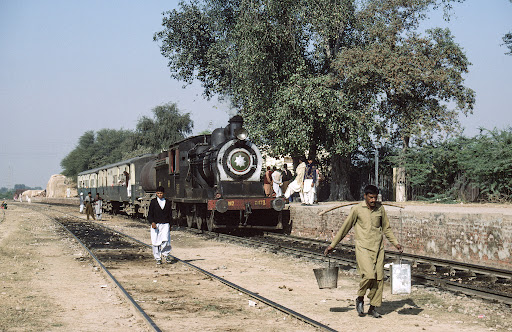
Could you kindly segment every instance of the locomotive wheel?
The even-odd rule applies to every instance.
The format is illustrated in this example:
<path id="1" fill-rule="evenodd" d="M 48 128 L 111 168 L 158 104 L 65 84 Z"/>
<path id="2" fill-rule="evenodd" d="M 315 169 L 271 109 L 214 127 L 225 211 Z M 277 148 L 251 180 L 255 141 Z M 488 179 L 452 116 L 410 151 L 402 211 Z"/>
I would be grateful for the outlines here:
<path id="1" fill-rule="evenodd" d="M 193 227 L 195 223 L 194 221 L 195 217 L 195 213 L 196 212 L 192 211 L 192 207 L 187 207 L 186 211 L 186 215 L 187 225 L 189 228 L 193 228 Z"/>
<path id="2" fill-rule="evenodd" d="M 207 215 L 207 220 L 206 220 L 208 232 L 209 231 L 211 232 L 214 231 L 216 227 L 215 226 L 215 212 L 213 209 L 211 212 L 210 210 L 208 214 Z"/>
<path id="3" fill-rule="evenodd" d="M 206 225 L 206 214 L 207 210 L 204 207 L 197 205 L 196 206 L 195 221 L 198 229 L 200 230 L 204 228 Z"/>

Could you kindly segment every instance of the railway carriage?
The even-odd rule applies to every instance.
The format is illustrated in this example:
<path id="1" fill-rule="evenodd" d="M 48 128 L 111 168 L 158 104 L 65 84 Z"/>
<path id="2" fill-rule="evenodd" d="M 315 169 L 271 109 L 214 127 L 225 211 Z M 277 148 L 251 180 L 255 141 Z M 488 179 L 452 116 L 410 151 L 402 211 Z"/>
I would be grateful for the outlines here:
<path id="1" fill-rule="evenodd" d="M 133 158 L 93 169 L 79 173 L 77 178 L 78 192 L 83 193 L 84 197 L 91 191 L 93 198 L 97 192 L 104 199 L 103 206 L 104 211 L 115 214 L 120 213 L 124 213 L 128 215 L 144 214 L 145 207 L 142 203 L 145 196 L 149 197 L 149 194 L 143 191 L 140 180 L 140 174 L 144 166 L 156 157 L 156 154 L 147 154 L 142 156 Z"/>
<path id="2" fill-rule="evenodd" d="M 146 216 L 149 203 L 159 185 L 165 187 L 165 195 L 172 203 L 174 217 L 185 222 L 188 227 L 206 228 L 212 230 L 223 228 L 234 229 L 238 228 L 283 229 L 289 216 L 282 216 L 285 203 L 284 198 L 266 197 L 260 179 L 262 164 L 262 156 L 257 146 L 248 139 L 248 133 L 243 127 L 243 120 L 239 115 L 230 119 L 228 127 L 215 129 L 212 134 L 193 136 L 170 145 L 169 149 L 158 154 L 139 157 L 80 173 L 78 178 L 80 191 L 86 194 L 90 190 L 94 195 L 97 191 L 104 199 L 105 210 L 116 213 L 121 212 L 131 215 L 138 214 Z M 128 184 L 123 176 L 126 170 L 130 176 Z M 132 195 L 127 195 L 126 184 L 132 189 Z"/>

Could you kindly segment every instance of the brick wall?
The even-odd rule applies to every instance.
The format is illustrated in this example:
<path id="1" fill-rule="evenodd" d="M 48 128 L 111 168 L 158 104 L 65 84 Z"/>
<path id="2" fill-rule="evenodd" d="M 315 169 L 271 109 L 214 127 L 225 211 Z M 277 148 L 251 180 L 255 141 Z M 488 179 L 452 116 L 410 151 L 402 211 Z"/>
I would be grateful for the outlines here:
<path id="1" fill-rule="evenodd" d="M 510 208 L 503 209 L 467 208 L 456 206 L 407 206 L 403 209 L 385 206 L 395 236 L 409 253 L 490 266 L 505 269 L 512 269 L 512 212 Z M 336 204 L 314 206 L 308 207 L 292 204 L 290 208 L 291 231 L 292 235 L 321 239 L 330 241 L 336 233 L 350 211 L 350 206 L 337 209 L 320 216 L 319 213 Z M 352 230 L 342 242 L 353 244 L 353 232 Z M 393 246 L 385 239 L 386 249 L 394 250 Z"/>

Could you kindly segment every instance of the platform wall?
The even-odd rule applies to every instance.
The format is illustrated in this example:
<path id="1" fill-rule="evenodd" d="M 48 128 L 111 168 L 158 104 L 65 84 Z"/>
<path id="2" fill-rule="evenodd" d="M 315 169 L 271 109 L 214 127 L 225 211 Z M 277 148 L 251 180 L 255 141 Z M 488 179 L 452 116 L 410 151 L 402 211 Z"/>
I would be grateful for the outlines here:
<path id="1" fill-rule="evenodd" d="M 440 258 L 490 266 L 505 269 L 512 269 L 512 215 L 509 210 L 490 209 L 486 212 L 477 213 L 480 209 L 449 208 L 436 209 L 436 207 L 418 208 L 408 206 L 404 210 L 393 207 L 385 207 L 395 235 L 404 247 L 406 252 Z M 292 235 L 328 240 L 332 239 L 349 213 L 351 207 L 345 207 L 319 216 L 319 212 L 325 211 L 329 206 L 316 206 L 306 207 L 292 204 L 290 208 L 291 231 Z M 353 230 L 342 242 L 353 244 Z M 386 239 L 386 249 L 396 250 Z"/>

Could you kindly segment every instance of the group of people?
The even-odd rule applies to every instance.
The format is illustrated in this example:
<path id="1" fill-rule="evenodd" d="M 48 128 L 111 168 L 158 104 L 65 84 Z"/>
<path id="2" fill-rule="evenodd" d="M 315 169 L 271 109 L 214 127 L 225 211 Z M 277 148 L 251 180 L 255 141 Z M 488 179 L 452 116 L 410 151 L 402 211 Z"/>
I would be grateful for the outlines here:
<path id="1" fill-rule="evenodd" d="M 278 169 L 274 165 L 272 169 L 268 165 L 265 173 L 263 182 L 264 186 L 265 195 L 268 197 L 281 197 L 286 190 L 292 178 L 292 172 L 287 168 L 287 164 L 284 164 L 282 170 Z"/>
<path id="2" fill-rule="evenodd" d="M 90 216 L 91 216 L 93 220 L 102 220 L 102 208 L 103 202 L 98 192 L 93 200 L 92 193 L 88 191 L 88 195 L 84 198 L 82 193 L 80 193 L 80 211 L 81 215 L 85 211 L 88 221 Z"/>
<path id="3" fill-rule="evenodd" d="M 307 158 L 307 164 L 305 158 L 301 157 L 299 160 L 299 165 L 297 166 L 295 179 L 292 182 L 293 177 L 291 172 L 284 163 L 283 170 L 279 170 L 274 166 L 272 170 L 268 165 L 264 178 L 264 186 L 265 194 L 269 197 L 275 196 L 280 197 L 284 196 L 285 199 L 289 201 L 291 196 L 295 193 L 299 193 L 299 195 L 302 205 L 310 205 L 317 204 L 317 191 L 320 178 L 320 173 L 312 158 Z"/>
<path id="4" fill-rule="evenodd" d="M 358 316 L 365 316 L 364 307 L 364 297 L 367 293 L 370 304 L 367 314 L 374 318 L 380 318 L 381 314 L 376 309 L 382 304 L 384 271 L 384 235 L 401 253 L 403 249 L 392 232 L 386 212 L 381 203 L 377 201 L 379 190 L 376 186 L 369 185 L 364 188 L 364 201 L 353 207 L 336 235 L 329 246 L 325 249 L 324 254 L 328 255 L 334 248 L 348 233 L 351 229 L 355 228 L 355 247 L 357 268 L 361 278 L 355 302 Z M 170 226 L 172 219 L 172 213 L 171 202 L 164 197 L 164 187 L 157 187 L 156 197 L 151 200 L 147 219 L 151 226 L 151 238 L 153 255 L 158 265 L 162 264 L 163 260 L 172 264 L 178 260 L 170 254 L 171 248 Z M 306 181 L 314 178 L 314 173 L 308 170 L 305 164 L 298 169 L 296 178 L 288 187 L 287 191 L 293 185 L 294 190 L 301 187 L 298 181 L 302 179 L 302 186 L 311 186 L 312 181 Z"/>

